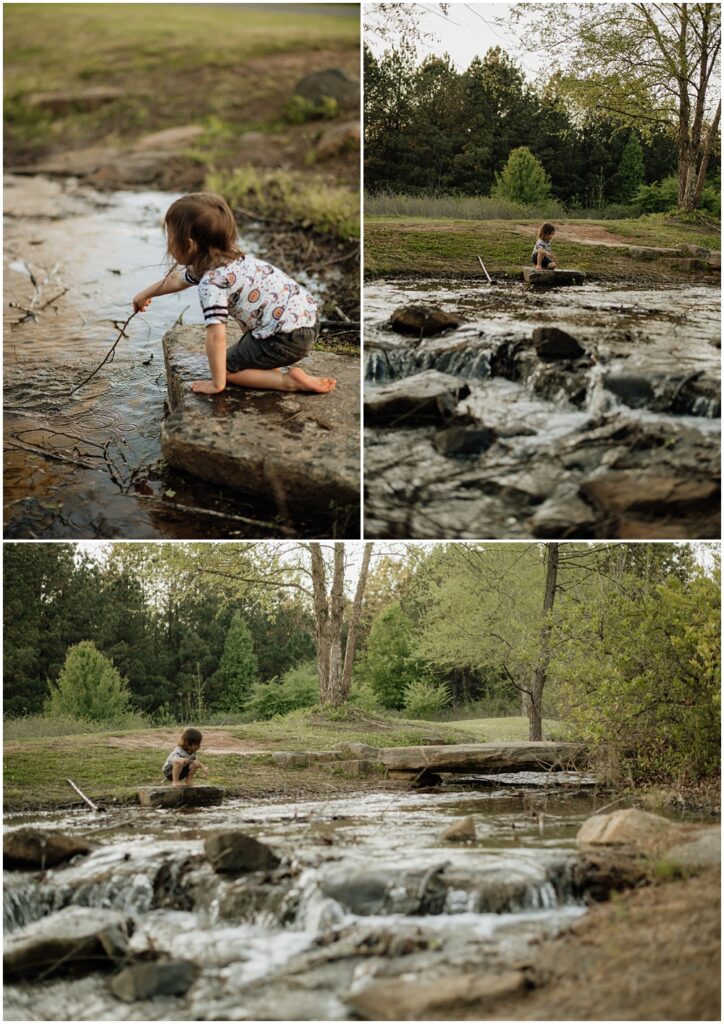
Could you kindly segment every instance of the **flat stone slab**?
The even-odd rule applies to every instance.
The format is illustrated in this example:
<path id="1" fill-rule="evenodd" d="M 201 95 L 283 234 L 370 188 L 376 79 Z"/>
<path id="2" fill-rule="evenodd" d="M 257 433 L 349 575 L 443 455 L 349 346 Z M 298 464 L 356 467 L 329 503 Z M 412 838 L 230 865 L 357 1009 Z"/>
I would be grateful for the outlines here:
<path id="1" fill-rule="evenodd" d="M 322 513 L 359 503 L 360 471 L 360 440 L 359 407 L 360 367 L 359 358 L 315 350 L 299 364 L 312 374 L 335 376 L 338 388 L 326 395 L 251 390 L 230 385 L 223 393 L 213 396 L 197 395 L 189 390 L 192 380 L 208 378 L 204 327 L 199 325 L 174 326 L 163 338 L 170 412 L 161 427 L 161 447 L 168 464 L 215 484 L 219 484 L 274 503 L 282 512 L 285 505 Z"/>
<path id="2" fill-rule="evenodd" d="M 585 278 L 585 273 L 578 270 L 540 270 L 531 266 L 523 268 L 523 279 L 526 284 L 535 287 L 557 287 L 583 284 Z"/>
<path id="3" fill-rule="evenodd" d="M 31 979 L 41 974 L 94 971 L 124 959 L 129 954 L 127 921 L 124 913 L 110 909 L 72 906 L 32 923 L 22 930 L 4 937 L 4 968 L 6 980 Z"/>
<path id="4" fill-rule="evenodd" d="M 369 423 L 402 420 L 409 422 L 426 421 L 443 423 L 453 412 L 458 401 L 470 393 L 469 385 L 454 376 L 435 370 L 427 370 L 371 390 L 365 394 L 364 405 L 365 422 Z"/>
<path id="5" fill-rule="evenodd" d="M 587 751 L 582 745 L 574 743 L 540 741 L 536 742 L 516 742 L 501 744 L 474 744 L 383 748 L 380 753 L 380 760 L 390 775 L 409 778 L 413 773 L 465 773 L 476 772 L 493 774 L 503 772 L 562 770 L 587 766 Z"/>
<path id="6" fill-rule="evenodd" d="M 139 802 L 142 806 L 151 807 L 202 806 L 212 806 L 222 804 L 225 790 L 221 787 L 198 785 L 185 785 L 173 786 L 169 784 L 164 786 L 152 786 L 138 787 L 137 791 Z"/>

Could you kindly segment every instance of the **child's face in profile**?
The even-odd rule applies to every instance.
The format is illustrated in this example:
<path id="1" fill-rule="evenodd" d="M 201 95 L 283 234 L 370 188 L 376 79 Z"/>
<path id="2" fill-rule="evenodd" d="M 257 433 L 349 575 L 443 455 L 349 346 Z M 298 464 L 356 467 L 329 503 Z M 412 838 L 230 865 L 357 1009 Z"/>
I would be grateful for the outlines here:
<path id="1" fill-rule="evenodd" d="M 189 743 L 186 748 L 189 753 L 196 753 L 200 749 L 201 743 Z"/>
<path id="2" fill-rule="evenodd" d="M 549 231 L 551 232 L 545 232 L 542 237 L 544 241 L 550 241 L 552 238 L 555 232 L 553 231 Z"/>

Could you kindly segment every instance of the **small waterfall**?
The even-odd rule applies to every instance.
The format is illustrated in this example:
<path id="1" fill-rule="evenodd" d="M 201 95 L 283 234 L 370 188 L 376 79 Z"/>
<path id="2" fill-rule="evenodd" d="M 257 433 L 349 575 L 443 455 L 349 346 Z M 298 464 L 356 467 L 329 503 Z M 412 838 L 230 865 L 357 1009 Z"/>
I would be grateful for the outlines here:
<path id="1" fill-rule="evenodd" d="M 9 933 L 24 927 L 45 916 L 54 909 L 54 889 L 39 883 L 34 879 L 12 877 L 6 874 L 3 889 L 3 926 L 5 931 Z"/>

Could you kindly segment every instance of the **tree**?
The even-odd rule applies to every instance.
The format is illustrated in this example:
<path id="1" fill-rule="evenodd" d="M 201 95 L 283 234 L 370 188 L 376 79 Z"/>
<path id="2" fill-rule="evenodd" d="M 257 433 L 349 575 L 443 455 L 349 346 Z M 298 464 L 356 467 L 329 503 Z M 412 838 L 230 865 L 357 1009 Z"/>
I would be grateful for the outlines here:
<path id="1" fill-rule="evenodd" d="M 511 151 L 506 164 L 501 173 L 497 175 L 493 195 L 524 205 L 533 206 L 549 200 L 551 196 L 551 182 L 546 170 L 526 146 L 522 146 Z"/>
<path id="2" fill-rule="evenodd" d="M 602 111 L 644 134 L 665 126 L 676 139 L 678 154 L 678 205 L 686 211 L 700 206 L 710 156 L 717 143 L 721 111 L 718 87 L 721 16 L 719 3 L 642 3 L 610 4 L 592 3 L 547 7 L 518 3 L 515 16 L 522 17 L 532 10 L 527 36 L 528 45 L 545 49 L 545 53 L 558 55 L 566 70 L 565 81 L 569 94 L 585 109 Z"/>
<path id="3" fill-rule="evenodd" d="M 89 641 L 82 641 L 68 649 L 65 661 L 56 684 L 51 684 L 49 697 L 46 703 L 45 712 L 50 717 L 68 717 L 106 723 L 129 712 L 130 694 L 127 680 L 120 675 L 112 663 Z"/>
<path id="4" fill-rule="evenodd" d="M 406 689 L 423 674 L 423 667 L 413 650 L 413 624 L 397 602 L 383 609 L 372 623 L 365 652 L 359 667 L 360 676 L 371 686 L 379 701 L 385 708 L 398 709 L 404 707 Z"/>
<path id="5" fill-rule="evenodd" d="M 233 617 L 228 629 L 218 670 L 220 693 L 218 702 L 221 709 L 229 711 L 240 711 L 247 701 L 258 676 L 258 663 L 251 633 L 247 624 L 238 612 Z"/>
<path id="6" fill-rule="evenodd" d="M 635 132 L 631 132 L 629 136 L 621 158 L 615 178 L 616 199 L 624 203 L 631 203 L 638 189 L 644 182 L 644 159 L 643 150 Z"/>

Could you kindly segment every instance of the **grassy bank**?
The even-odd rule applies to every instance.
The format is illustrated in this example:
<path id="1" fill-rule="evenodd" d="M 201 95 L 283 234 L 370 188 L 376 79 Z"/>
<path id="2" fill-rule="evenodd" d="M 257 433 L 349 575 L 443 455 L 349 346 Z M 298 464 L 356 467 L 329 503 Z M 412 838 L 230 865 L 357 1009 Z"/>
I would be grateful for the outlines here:
<path id="1" fill-rule="evenodd" d="M 376 774 L 365 780 L 348 778 L 331 764 L 299 768 L 280 768 L 273 760 L 273 751 L 309 751 L 331 749 L 342 740 L 379 746 L 408 746 L 438 737 L 448 743 L 520 740 L 527 738 L 527 720 L 523 718 L 484 719 L 450 723 L 410 721 L 360 713 L 336 718 L 305 710 L 269 721 L 204 729 L 203 762 L 210 767 L 209 782 L 226 787 L 232 794 L 263 797 L 278 796 L 318 796 L 367 786 L 373 788 L 383 785 L 383 775 Z M 4 800 L 6 809 L 64 806 L 77 802 L 65 779 L 72 778 L 89 797 L 101 801 L 132 801 L 138 785 L 161 784 L 161 767 L 178 734 L 178 729 L 141 729 L 47 737 L 41 735 L 13 738 L 12 723 L 7 724 L 4 748 Z M 547 736 L 555 724 L 547 723 Z"/>
<path id="2" fill-rule="evenodd" d="M 368 276 L 422 275 L 483 277 L 476 255 L 481 254 L 491 275 L 517 276 L 529 259 L 536 233 L 537 223 L 505 220 L 473 220 L 384 217 L 374 218 L 365 217 L 365 271 Z M 665 260 L 643 262 L 630 256 L 627 245 L 674 248 L 686 244 L 700 245 L 713 250 L 720 249 L 719 227 L 682 224 L 659 214 L 631 220 L 558 220 L 554 248 L 561 266 L 583 270 L 592 278 L 602 280 L 637 280 L 660 283 L 690 280 L 692 275 L 672 266 Z M 717 280 L 717 276 L 709 274 L 708 279 Z"/>

